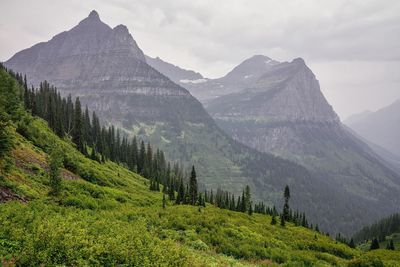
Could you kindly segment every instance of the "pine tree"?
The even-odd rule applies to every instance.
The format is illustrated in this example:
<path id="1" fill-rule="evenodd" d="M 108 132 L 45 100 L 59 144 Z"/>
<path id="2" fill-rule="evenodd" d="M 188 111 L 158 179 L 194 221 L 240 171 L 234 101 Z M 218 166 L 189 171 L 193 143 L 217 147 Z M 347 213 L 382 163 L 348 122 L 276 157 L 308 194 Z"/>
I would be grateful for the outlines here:
<path id="1" fill-rule="evenodd" d="M 137 170 L 139 174 L 143 174 L 144 173 L 146 153 L 144 141 L 141 141 L 139 153 L 137 166 Z"/>
<path id="2" fill-rule="evenodd" d="M 355 248 L 355 244 L 353 239 L 352 237 L 349 243 L 349 247 L 351 248 Z"/>
<path id="3" fill-rule="evenodd" d="M 284 204 L 283 211 L 282 215 L 285 221 L 289 221 L 290 219 L 289 203 L 290 195 L 290 191 L 288 185 L 286 185 L 284 191 Z"/>
<path id="4" fill-rule="evenodd" d="M 374 238 L 372 241 L 370 248 L 370 250 L 375 250 L 380 248 L 380 246 L 377 238 Z"/>
<path id="5" fill-rule="evenodd" d="M 83 130 L 82 113 L 80 101 L 78 96 L 75 102 L 75 106 L 74 123 L 73 130 L 74 128 L 73 135 L 73 141 L 77 146 L 78 150 L 82 152 L 84 151 L 83 134 Z"/>
<path id="6" fill-rule="evenodd" d="M 191 205 L 195 205 L 198 197 L 197 195 L 198 191 L 198 188 L 196 174 L 195 168 L 193 165 L 192 168 L 189 184 L 189 193 L 190 203 Z"/>
<path id="7" fill-rule="evenodd" d="M 273 214 L 272 217 L 271 221 L 271 225 L 276 225 L 277 222 L 275 214 Z"/>
<path id="8" fill-rule="evenodd" d="M 250 210 L 251 202 L 251 195 L 250 188 L 247 184 L 245 188 L 244 199 L 244 203 L 245 209 L 242 211 L 245 212 Z"/>
<path id="9" fill-rule="evenodd" d="M 249 205 L 248 214 L 251 216 L 253 213 L 253 209 L 251 201 Z"/>
<path id="10" fill-rule="evenodd" d="M 62 187 L 62 178 L 60 174 L 60 169 L 62 166 L 63 161 L 62 152 L 60 148 L 56 145 L 53 145 L 53 146 L 50 153 L 48 158 L 49 172 L 50 188 L 51 186 L 50 194 L 56 196 L 60 194 Z"/>
<path id="11" fill-rule="evenodd" d="M 11 150 L 14 146 L 14 140 L 13 136 L 14 136 L 11 132 L 12 130 L 11 125 L 7 118 L 6 114 L 0 110 L 0 160 L 11 151 Z"/>
<path id="12" fill-rule="evenodd" d="M 390 240 L 387 244 L 386 249 L 389 250 L 395 250 L 395 248 L 393 240 Z"/>
<path id="13" fill-rule="evenodd" d="M 285 216 L 282 214 L 280 217 L 280 224 L 283 228 L 285 225 Z"/>
<path id="14" fill-rule="evenodd" d="M 180 179 L 179 184 L 178 192 L 176 200 L 176 204 L 180 204 L 184 202 L 185 192 L 184 185 L 182 179 Z"/>
<path id="15" fill-rule="evenodd" d="M 162 205 L 163 209 L 167 208 L 166 207 L 166 199 L 165 194 L 163 194 Z"/>

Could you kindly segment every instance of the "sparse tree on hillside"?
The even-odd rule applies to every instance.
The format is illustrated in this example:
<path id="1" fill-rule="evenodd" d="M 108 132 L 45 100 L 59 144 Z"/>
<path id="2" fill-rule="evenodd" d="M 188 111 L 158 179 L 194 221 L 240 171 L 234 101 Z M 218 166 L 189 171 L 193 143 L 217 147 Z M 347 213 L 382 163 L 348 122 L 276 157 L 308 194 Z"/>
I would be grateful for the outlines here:
<path id="1" fill-rule="evenodd" d="M 1 159 L 12 149 L 14 145 L 14 141 L 13 136 L 11 132 L 10 124 L 7 119 L 5 113 L 4 113 L 0 111 L 0 159 Z"/>
<path id="2" fill-rule="evenodd" d="M 63 159 L 62 152 L 58 145 L 54 144 L 51 149 L 50 153 L 48 157 L 49 173 L 50 186 L 51 190 L 50 190 L 49 194 L 54 195 L 56 196 L 60 194 L 62 187 L 62 178 L 60 174 L 60 167 L 61 169 L 63 163 Z"/>
<path id="3" fill-rule="evenodd" d="M 351 248 L 355 248 L 355 244 L 353 239 L 352 237 L 349 243 L 349 247 Z"/>
<path id="4" fill-rule="evenodd" d="M 192 168 L 189 185 L 189 193 L 190 203 L 191 205 L 195 205 L 197 201 L 198 197 L 197 195 L 198 193 L 198 188 L 196 174 L 195 168 L 193 165 Z"/>
<path id="5" fill-rule="evenodd" d="M 275 212 L 272 216 L 271 223 L 271 225 L 276 225 L 277 222 Z"/>
<path id="6" fill-rule="evenodd" d="M 81 104 L 78 96 L 75 102 L 75 108 L 73 132 L 73 141 L 77 146 L 78 150 L 82 152 L 84 151 L 84 145 L 83 138 L 84 140 L 83 131 L 83 119 L 82 115 Z"/>
<path id="7" fill-rule="evenodd" d="M 286 185 L 284 191 L 284 203 L 283 212 L 282 214 L 285 221 L 289 221 L 290 219 L 290 211 L 289 206 L 290 192 L 289 187 L 290 186 Z"/>
<path id="8" fill-rule="evenodd" d="M 375 250 L 380 248 L 379 242 L 377 238 L 374 238 L 372 241 L 370 248 L 370 250 Z"/>
<path id="9" fill-rule="evenodd" d="M 165 194 L 163 194 L 162 205 L 163 209 L 167 208 L 166 207 L 166 199 Z"/>
<path id="10" fill-rule="evenodd" d="M 389 250 L 395 250 L 395 248 L 393 240 L 390 240 L 387 244 L 387 245 L 386 249 Z"/>

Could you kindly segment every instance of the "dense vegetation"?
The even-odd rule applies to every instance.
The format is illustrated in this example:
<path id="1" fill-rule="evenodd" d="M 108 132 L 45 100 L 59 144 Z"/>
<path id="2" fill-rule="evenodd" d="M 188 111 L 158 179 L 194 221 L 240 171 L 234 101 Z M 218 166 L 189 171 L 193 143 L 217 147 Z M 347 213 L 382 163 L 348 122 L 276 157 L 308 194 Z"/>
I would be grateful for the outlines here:
<path id="1" fill-rule="evenodd" d="M 396 213 L 384 218 L 373 224 L 369 226 L 366 226 L 356 233 L 353 238 L 356 242 L 360 244 L 360 248 L 364 250 L 372 249 L 384 248 L 390 250 L 395 250 L 400 248 L 400 214 Z"/>
<path id="2" fill-rule="evenodd" d="M 0 174 L 0 192 L 4 203 L 0 204 L 0 262 L 4 265 L 34 266 L 48 265 L 83 266 L 87 265 L 104 266 L 260 266 L 281 264 L 287 266 L 384 266 L 395 266 L 400 259 L 398 253 L 379 249 L 365 253 L 337 242 L 324 235 L 288 221 L 283 228 L 280 223 L 271 224 L 273 216 L 253 214 L 220 209 L 208 203 L 204 206 L 177 205 L 172 201 L 163 199 L 163 193 L 149 190 L 150 181 L 129 170 L 126 166 L 106 159 L 102 162 L 91 159 L 78 151 L 75 144 L 66 136 L 61 138 L 50 129 L 47 122 L 26 112 L 21 103 L 21 87 L 5 70 L 0 70 L 0 107 L 2 123 L 8 127 L 0 128 L 2 152 Z M 62 182 L 53 184 L 53 177 L 62 177 Z M 196 175 L 192 169 L 191 178 Z M 59 160 L 61 150 L 61 165 Z"/>
<path id="3" fill-rule="evenodd" d="M 359 242 L 364 241 L 370 239 L 377 238 L 381 241 L 384 241 L 386 238 L 386 236 L 390 236 L 392 234 L 400 232 L 400 213 L 395 213 L 397 214 L 393 214 L 386 218 L 384 218 L 373 224 L 369 226 L 367 226 L 362 229 L 354 235 L 354 239 Z"/>

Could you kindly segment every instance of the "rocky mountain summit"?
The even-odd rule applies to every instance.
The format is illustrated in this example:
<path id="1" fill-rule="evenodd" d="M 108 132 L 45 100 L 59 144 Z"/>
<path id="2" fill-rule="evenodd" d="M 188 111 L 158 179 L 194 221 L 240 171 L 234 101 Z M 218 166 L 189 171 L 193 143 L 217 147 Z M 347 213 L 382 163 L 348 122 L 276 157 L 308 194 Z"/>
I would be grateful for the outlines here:
<path id="1" fill-rule="evenodd" d="M 204 79 L 200 81 L 188 81 L 180 82 L 179 84 L 187 89 L 198 99 L 205 105 L 211 100 L 223 95 L 237 92 L 249 86 L 259 79 L 259 77 L 267 71 L 273 66 L 280 63 L 266 56 L 260 55 L 255 55 L 245 60 L 224 76 L 216 79 Z"/>
<path id="2" fill-rule="evenodd" d="M 244 62 L 224 77 L 215 80 L 180 84 L 206 86 L 202 94 L 212 99 L 219 95 L 217 99 L 209 102 L 209 110 L 219 123 L 236 141 L 222 131 L 197 100 L 185 89 L 149 65 L 143 53 L 126 27 L 122 25 L 112 28 L 101 21 L 97 12 L 93 11 L 74 28 L 57 35 L 49 41 L 41 43 L 18 53 L 5 63 L 6 67 L 22 73 L 26 73 L 29 81 L 38 84 L 45 79 L 56 86 L 62 93 L 80 97 L 81 101 L 97 113 L 104 124 L 112 124 L 131 136 L 135 135 L 149 141 L 156 147 L 166 152 L 168 159 L 182 162 L 188 166 L 194 164 L 198 173 L 198 179 L 202 186 L 215 189 L 221 187 L 238 195 L 246 184 L 250 186 L 255 200 L 262 200 L 272 205 L 281 206 L 281 191 L 287 183 L 291 187 L 293 207 L 306 212 L 312 220 L 328 231 L 348 233 L 377 217 L 386 215 L 394 211 L 400 204 L 395 197 L 400 191 L 400 177 L 380 164 L 375 155 L 361 148 L 360 141 L 349 137 L 340 124 L 337 117 L 320 92 L 318 82 L 300 58 L 289 63 L 280 63 L 264 56 L 255 56 Z"/>

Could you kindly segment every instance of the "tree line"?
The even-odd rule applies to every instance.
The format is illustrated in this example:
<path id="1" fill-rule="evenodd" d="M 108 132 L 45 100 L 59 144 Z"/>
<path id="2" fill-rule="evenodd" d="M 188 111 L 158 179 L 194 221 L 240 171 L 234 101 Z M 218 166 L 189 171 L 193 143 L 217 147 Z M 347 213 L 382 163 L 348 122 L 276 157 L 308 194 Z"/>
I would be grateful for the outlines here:
<path id="1" fill-rule="evenodd" d="M 354 235 L 353 238 L 356 242 L 362 243 L 363 242 L 365 243 L 371 241 L 371 249 L 375 249 L 379 248 L 379 243 L 387 241 L 386 249 L 392 250 L 396 249 L 392 239 L 387 240 L 387 236 L 400 232 L 400 213 L 396 213 L 382 219 L 375 223 L 369 226 L 366 226 Z"/>
<path id="2" fill-rule="evenodd" d="M 86 156 L 99 162 L 104 162 L 110 160 L 124 165 L 130 170 L 138 173 L 149 180 L 150 190 L 158 191 L 161 189 L 160 184 L 164 185 L 164 190 L 169 193 L 177 191 L 180 181 L 184 179 L 182 167 L 177 163 L 167 162 L 163 151 L 158 149 L 154 150 L 149 141 L 147 145 L 143 140 L 139 141 L 136 137 L 129 139 L 127 135 L 123 133 L 112 125 L 108 127 L 101 126 L 99 118 L 94 111 L 90 113 L 87 106 L 83 109 L 79 97 L 77 97 L 74 102 L 70 94 L 67 98 L 62 97 L 55 87 L 45 81 L 40 84 L 38 90 L 32 87 L 28 89 L 26 78 L 19 74 L 15 74 L 16 79 L 21 83 L 24 89 L 23 98 L 23 103 L 26 110 L 30 111 L 32 115 L 40 117 L 47 121 L 50 128 L 60 137 L 69 137 L 76 146 L 77 149 Z"/>

